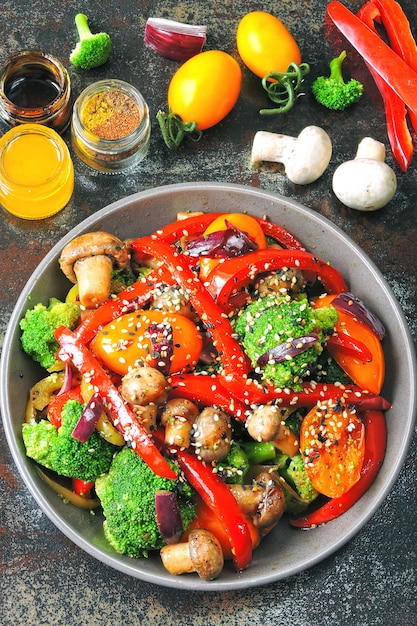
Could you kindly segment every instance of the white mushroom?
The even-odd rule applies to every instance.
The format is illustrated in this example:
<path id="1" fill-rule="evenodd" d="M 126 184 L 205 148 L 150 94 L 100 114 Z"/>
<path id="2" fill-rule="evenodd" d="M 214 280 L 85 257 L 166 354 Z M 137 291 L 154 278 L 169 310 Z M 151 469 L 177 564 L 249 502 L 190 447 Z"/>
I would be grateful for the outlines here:
<path id="1" fill-rule="evenodd" d="M 63 249 L 59 261 L 61 269 L 70 281 L 78 284 L 80 303 L 87 308 L 93 308 L 104 302 L 109 297 L 110 291 L 111 277 L 113 269 L 126 267 L 130 259 L 127 247 L 120 239 L 110 233 L 98 231 L 83 234 L 70 241 Z"/>
<path id="2" fill-rule="evenodd" d="M 218 577 L 223 568 L 224 562 L 224 558 L 222 549 L 217 537 L 207 530 L 201 529 L 195 529 L 190 532 L 188 542 L 175 543 L 164 546 L 160 551 L 160 553 L 164 567 L 172 574 L 179 575 L 185 573 L 197 572 L 200 578 L 207 580 L 212 580 Z"/>
<path id="3" fill-rule="evenodd" d="M 343 163 L 335 170 L 332 183 L 334 193 L 343 204 L 350 208 L 362 211 L 372 211 L 382 208 L 393 198 L 397 187 L 397 182 L 395 173 L 385 162 L 386 153 L 384 144 L 366 136 L 359 144 L 356 155 L 354 159 Z"/>
<path id="4" fill-rule="evenodd" d="M 311 125 L 303 129 L 297 138 L 281 134 L 277 134 L 259 130 L 255 135 L 252 148 L 251 158 L 252 164 L 264 161 L 276 162 L 284 164 L 286 176 L 295 184 L 303 185 L 311 183 L 318 179 L 324 172 L 329 164 L 332 153 L 332 144 L 329 136 L 322 128 Z"/>

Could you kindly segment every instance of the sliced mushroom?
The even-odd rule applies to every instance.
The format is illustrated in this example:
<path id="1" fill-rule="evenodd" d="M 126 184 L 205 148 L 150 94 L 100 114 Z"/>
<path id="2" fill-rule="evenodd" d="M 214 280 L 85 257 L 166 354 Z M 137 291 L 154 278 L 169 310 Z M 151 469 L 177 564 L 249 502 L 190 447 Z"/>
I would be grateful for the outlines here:
<path id="1" fill-rule="evenodd" d="M 192 442 L 196 449 L 196 453 L 201 460 L 209 463 L 221 460 L 228 454 L 231 445 L 232 431 L 230 418 L 223 410 L 213 407 L 205 407 L 197 417 L 193 425 L 192 438 Z"/>
<path id="2" fill-rule="evenodd" d="M 165 428 L 165 441 L 170 445 L 177 445 L 181 447 L 188 448 L 191 444 L 191 434 L 194 422 L 199 413 L 199 409 L 194 403 L 187 399 L 183 398 L 172 398 L 166 403 L 161 413 L 161 423 Z"/>
<path id="3" fill-rule="evenodd" d="M 166 400 L 169 387 L 168 381 L 160 371 L 150 366 L 143 365 L 131 369 L 122 379 L 120 387 L 120 392 L 125 401 L 135 405 L 145 406 L 151 403 L 160 404 Z"/>
<path id="4" fill-rule="evenodd" d="M 128 265 L 130 258 L 128 250 L 124 243 L 114 235 L 101 231 L 97 231 L 83 234 L 69 242 L 62 251 L 59 261 L 61 269 L 71 282 L 78 283 L 80 304 L 87 308 L 93 308 L 101 304 L 109 297 L 112 272 L 114 268 L 120 269 Z"/>
<path id="5" fill-rule="evenodd" d="M 195 572 L 204 580 L 212 580 L 218 577 L 222 570 L 224 565 L 224 558 L 221 546 L 215 535 L 209 531 L 204 529 L 195 529 L 190 532 L 188 542 L 183 542 L 164 546 L 160 551 L 160 553 L 164 567 L 172 574 L 179 575 L 185 573 L 190 573 Z"/>

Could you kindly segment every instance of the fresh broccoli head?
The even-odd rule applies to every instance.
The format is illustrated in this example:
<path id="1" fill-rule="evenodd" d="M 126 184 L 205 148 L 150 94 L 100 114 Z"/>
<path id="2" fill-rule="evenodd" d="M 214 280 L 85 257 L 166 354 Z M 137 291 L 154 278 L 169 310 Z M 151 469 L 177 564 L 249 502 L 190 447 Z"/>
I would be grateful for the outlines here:
<path id="1" fill-rule="evenodd" d="M 335 325 L 338 315 L 334 307 L 313 309 L 305 298 L 293 300 L 274 294 L 269 294 L 250 303 L 235 320 L 235 329 L 255 370 L 265 380 L 280 388 L 291 388 L 295 390 L 300 390 L 302 381 L 309 375 L 312 366 L 322 351 L 326 335 Z M 261 356 L 292 339 L 306 335 L 316 333 L 319 340 L 302 352 L 279 362 L 274 362 L 271 358 L 265 365 L 259 366 L 258 360 Z"/>
<path id="2" fill-rule="evenodd" d="M 80 40 L 69 56 L 70 62 L 75 66 L 85 69 L 91 69 L 102 65 L 108 60 L 112 47 L 110 36 L 107 33 L 101 32 L 94 35 L 89 28 L 87 16 L 79 12 L 75 18 L 75 22 Z"/>
<path id="3" fill-rule="evenodd" d="M 105 536 L 116 551 L 132 557 L 148 556 L 148 551 L 160 549 L 165 543 L 157 524 L 155 508 L 155 492 L 162 490 L 167 490 L 173 492 L 177 495 L 184 531 L 195 517 L 196 505 L 191 499 L 193 492 L 189 484 L 179 475 L 178 480 L 172 480 L 161 477 L 154 473 L 144 461 L 130 448 L 126 446 L 115 455 L 108 473 L 98 478 L 96 485 L 96 492 L 101 502 L 105 519 L 103 525 Z M 178 468 L 172 463 L 173 470 Z"/>
<path id="4" fill-rule="evenodd" d="M 229 452 L 226 457 L 217 463 L 216 468 L 217 474 L 223 478 L 226 483 L 231 484 L 242 484 L 244 481 L 244 477 L 250 466 L 249 463 L 248 457 L 242 445 L 239 444 L 233 440 Z"/>
<path id="5" fill-rule="evenodd" d="M 284 479 L 290 488 L 294 490 L 295 495 L 291 490 L 284 487 L 285 499 L 285 511 L 292 514 L 298 514 L 304 510 L 318 497 L 319 493 L 313 486 L 307 474 L 305 467 L 303 458 L 301 453 L 297 453 L 293 458 L 283 454 L 277 455 L 276 461 L 279 466 L 278 472 Z"/>
<path id="6" fill-rule="evenodd" d="M 84 405 L 75 400 L 69 400 L 64 406 L 62 412 L 62 424 L 58 429 L 46 419 L 23 424 L 22 432 L 27 455 L 43 466 L 56 472 L 57 474 L 71 478 L 78 478 L 88 482 L 96 480 L 98 476 L 108 471 L 114 454 L 118 448 L 103 439 L 97 431 L 93 432 L 87 442 L 83 443 L 72 437 L 72 432 L 84 409 Z"/>
<path id="7" fill-rule="evenodd" d="M 330 77 L 321 76 L 315 79 L 312 85 L 312 92 L 317 101 L 324 106 L 330 109 L 337 110 L 343 110 L 355 103 L 359 100 L 363 93 L 363 85 L 357 80 L 352 78 L 346 83 L 344 80 L 342 72 L 342 64 L 346 56 L 346 52 L 344 50 L 341 54 L 330 62 Z"/>
<path id="8" fill-rule="evenodd" d="M 44 368 L 49 369 L 53 366 L 56 360 L 56 355 L 59 345 L 54 336 L 54 331 L 60 326 L 64 326 L 73 329 L 78 322 L 80 311 L 79 304 L 72 302 L 62 302 L 52 297 L 49 302 L 48 306 L 39 303 L 26 312 L 25 316 L 20 322 L 20 327 L 22 331 L 21 339 L 21 343 L 23 350 Z"/>

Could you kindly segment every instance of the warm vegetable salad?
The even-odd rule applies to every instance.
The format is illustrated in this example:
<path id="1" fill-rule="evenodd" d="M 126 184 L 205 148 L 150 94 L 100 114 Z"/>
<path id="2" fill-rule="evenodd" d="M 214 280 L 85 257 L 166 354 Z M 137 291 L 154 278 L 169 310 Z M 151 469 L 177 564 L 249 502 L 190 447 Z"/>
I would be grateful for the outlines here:
<path id="1" fill-rule="evenodd" d="M 64 303 L 52 297 L 48 305 L 36 304 L 20 322 L 22 348 L 46 369 L 45 376 L 31 390 L 22 434 L 28 456 L 34 460 L 44 480 L 64 499 L 85 509 L 102 508 L 104 535 L 117 552 L 141 558 L 159 551 L 164 567 L 173 574 L 194 572 L 207 581 L 219 576 L 226 560 L 232 560 L 238 572 L 250 566 L 253 550 L 284 516 L 295 528 L 312 528 L 340 516 L 362 496 L 374 479 L 384 458 L 386 439 L 384 412 L 391 404 L 380 395 L 384 379 L 383 324 L 349 288 L 339 271 L 307 250 L 290 232 L 268 220 L 237 213 L 195 213 L 186 215 L 148 236 L 122 241 L 108 232 L 89 232 L 67 243 L 60 257 L 60 267 L 73 284 Z"/>

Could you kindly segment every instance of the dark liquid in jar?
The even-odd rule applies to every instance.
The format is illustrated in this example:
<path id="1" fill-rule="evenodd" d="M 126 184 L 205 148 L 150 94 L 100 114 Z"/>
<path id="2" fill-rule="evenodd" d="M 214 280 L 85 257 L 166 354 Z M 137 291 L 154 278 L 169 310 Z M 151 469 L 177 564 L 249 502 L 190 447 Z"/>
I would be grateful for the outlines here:
<path id="1" fill-rule="evenodd" d="M 43 108 L 50 104 L 58 95 L 60 90 L 58 84 L 49 76 L 32 76 L 19 76 L 11 79 L 5 87 L 5 95 L 12 103 L 21 108 Z"/>

